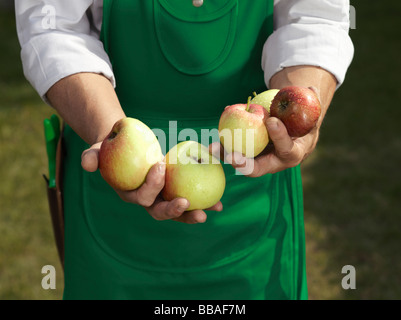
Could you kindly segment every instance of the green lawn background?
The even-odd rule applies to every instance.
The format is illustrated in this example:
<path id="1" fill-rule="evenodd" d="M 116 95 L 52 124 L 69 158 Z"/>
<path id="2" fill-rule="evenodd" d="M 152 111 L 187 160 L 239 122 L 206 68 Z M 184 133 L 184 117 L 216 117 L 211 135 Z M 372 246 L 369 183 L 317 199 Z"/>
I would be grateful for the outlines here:
<path id="1" fill-rule="evenodd" d="M 360 1 L 351 1 L 356 13 L 356 29 L 349 31 L 355 46 L 355 56 L 344 84 L 337 92 L 322 127 L 320 140 L 315 151 L 303 164 L 308 285 L 310 299 L 401 299 L 401 275 L 400 233 L 401 219 L 400 201 L 401 195 L 401 130 L 400 126 L 401 114 L 401 25 L 399 17 L 401 10 L 401 2 L 396 0 L 386 1 Z M 63 276 L 54 242 L 42 174 L 47 172 L 46 150 L 43 141 L 42 120 L 55 112 L 50 107 L 43 103 L 23 76 L 19 55 L 19 47 L 16 37 L 13 12 L 0 10 L 0 243 L 0 299 L 62 299 Z M 42 267 L 49 264 L 55 266 L 57 273 L 57 286 L 55 290 L 45 290 L 41 287 Z M 356 290 L 344 290 L 340 283 L 345 275 L 340 272 L 344 265 L 353 265 L 356 271 Z"/>

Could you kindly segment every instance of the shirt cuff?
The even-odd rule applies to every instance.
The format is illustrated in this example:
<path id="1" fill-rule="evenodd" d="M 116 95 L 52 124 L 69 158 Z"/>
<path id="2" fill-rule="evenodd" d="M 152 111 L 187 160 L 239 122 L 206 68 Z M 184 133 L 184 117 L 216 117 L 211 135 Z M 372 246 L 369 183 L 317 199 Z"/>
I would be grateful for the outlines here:
<path id="1" fill-rule="evenodd" d="M 23 68 L 25 76 L 44 101 L 49 104 L 46 95 L 47 91 L 58 81 L 70 75 L 83 72 L 88 72 L 101 74 L 108 78 L 115 88 L 115 79 L 109 58 L 104 49 L 102 42 L 92 36 L 84 34 L 77 35 L 59 32 L 52 32 L 33 37 L 22 47 L 21 56 L 23 63 Z"/>
<path id="2" fill-rule="evenodd" d="M 344 82 L 346 72 L 352 60 L 354 52 L 354 48 L 351 40 L 347 32 L 342 29 L 335 26 L 324 24 L 290 24 L 277 29 L 267 40 L 263 48 L 262 63 L 262 68 L 264 71 L 265 81 L 268 87 L 272 76 L 284 68 L 293 66 L 302 65 L 318 66 L 332 73 L 338 81 L 337 88 Z"/>

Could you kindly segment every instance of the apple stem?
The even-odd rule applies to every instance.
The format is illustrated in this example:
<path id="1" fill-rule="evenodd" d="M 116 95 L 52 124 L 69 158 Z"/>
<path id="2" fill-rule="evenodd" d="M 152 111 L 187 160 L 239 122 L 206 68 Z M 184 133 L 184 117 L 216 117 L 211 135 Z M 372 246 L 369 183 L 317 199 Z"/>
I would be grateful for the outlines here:
<path id="1" fill-rule="evenodd" d="M 251 97 L 250 95 L 248 98 L 246 111 L 250 110 L 249 109 Z"/>

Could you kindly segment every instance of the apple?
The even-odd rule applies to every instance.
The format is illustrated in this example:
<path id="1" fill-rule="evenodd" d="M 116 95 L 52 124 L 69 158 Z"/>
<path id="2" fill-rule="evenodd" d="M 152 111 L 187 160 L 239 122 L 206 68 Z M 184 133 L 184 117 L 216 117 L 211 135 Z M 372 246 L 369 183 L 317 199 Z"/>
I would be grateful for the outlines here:
<path id="1" fill-rule="evenodd" d="M 272 101 L 275 96 L 279 91 L 279 89 L 271 89 L 267 90 L 258 94 L 257 95 L 254 91 L 254 98 L 249 102 L 252 104 L 257 104 L 262 105 L 270 114 L 270 106 Z"/>
<path id="2" fill-rule="evenodd" d="M 113 188 L 121 190 L 134 190 L 140 187 L 144 182 L 148 172 L 153 165 L 163 159 L 161 147 L 153 131 L 145 124 L 139 120 L 127 117 L 116 122 L 108 136 L 103 140 L 99 153 L 99 166 L 100 172 L 105 181 L 110 184 Z"/>
<path id="3" fill-rule="evenodd" d="M 235 152 L 233 151 L 242 153 L 245 157 L 250 158 L 255 157 L 263 151 L 269 142 L 269 136 L 264 121 L 269 115 L 267 111 L 262 105 L 256 104 L 250 104 L 250 97 L 247 104 L 234 104 L 225 108 L 220 118 L 218 128 L 220 141 L 224 148 L 228 153 Z"/>
<path id="4" fill-rule="evenodd" d="M 308 88 L 299 86 L 289 86 L 281 89 L 276 95 L 271 103 L 270 112 L 270 116 L 279 118 L 285 125 L 289 135 L 292 137 L 301 137 L 307 134 L 315 127 L 321 112 L 321 106 L 318 98 L 314 91 Z"/>
<path id="5" fill-rule="evenodd" d="M 166 163 L 166 168 L 165 185 L 162 191 L 162 195 L 165 200 L 170 201 L 178 197 L 186 198 L 190 204 L 187 211 L 197 209 L 206 209 L 213 206 L 220 201 L 225 189 L 226 181 L 224 171 L 219 159 L 210 154 L 209 149 L 200 143 L 193 141 L 184 141 L 171 148 L 167 154 L 165 159 Z"/>

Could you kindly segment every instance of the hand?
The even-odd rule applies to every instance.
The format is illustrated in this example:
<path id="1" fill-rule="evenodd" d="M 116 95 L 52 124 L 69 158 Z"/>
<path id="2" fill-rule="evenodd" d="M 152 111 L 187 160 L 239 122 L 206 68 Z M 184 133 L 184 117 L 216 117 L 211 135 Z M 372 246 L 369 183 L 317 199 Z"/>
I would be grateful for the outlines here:
<path id="1" fill-rule="evenodd" d="M 160 194 L 165 182 L 165 162 L 160 162 L 152 166 L 143 185 L 138 189 L 130 191 L 115 190 L 123 201 L 136 204 L 143 206 L 152 217 L 157 220 L 172 220 L 190 224 L 201 223 L 205 222 L 207 218 L 206 213 L 202 210 L 185 211 L 189 206 L 189 201 L 184 198 L 177 198 L 170 201 L 164 201 Z M 89 172 L 95 172 L 98 168 L 98 158 L 101 142 L 98 142 L 82 153 L 81 162 L 83 169 Z M 216 205 L 205 210 L 222 211 L 222 205 L 219 201 Z"/>
<path id="2" fill-rule="evenodd" d="M 319 132 L 317 128 L 303 137 L 294 139 L 289 136 L 283 123 L 277 118 L 271 117 L 266 120 L 266 124 L 271 142 L 262 153 L 255 158 L 247 158 L 238 152 L 227 154 L 219 142 L 210 145 L 211 152 L 217 157 L 224 157 L 224 161 L 231 164 L 238 171 L 250 177 L 258 177 L 270 173 L 275 173 L 300 164 L 315 148 L 318 138 Z"/>
<path id="3" fill-rule="evenodd" d="M 240 153 L 236 152 L 225 155 L 225 161 L 229 163 L 240 172 L 251 177 L 258 177 L 270 173 L 275 173 L 300 164 L 315 148 L 318 138 L 319 132 L 317 128 L 305 136 L 294 139 L 289 136 L 283 123 L 277 118 L 271 117 L 266 122 L 270 138 L 272 142 L 262 153 L 255 158 L 246 158 Z M 213 150 L 218 147 L 212 146 Z"/>
<path id="4" fill-rule="evenodd" d="M 252 177 L 258 177 L 270 173 L 275 173 L 300 164 L 315 148 L 318 140 L 320 123 L 321 125 L 321 118 L 316 127 L 308 134 L 302 137 L 297 138 L 293 138 L 289 136 L 286 128 L 282 121 L 274 117 L 269 117 L 265 119 L 265 124 L 268 131 L 270 140 L 269 144 L 263 152 L 255 158 L 247 158 L 238 152 L 227 154 L 224 150 L 220 143 L 214 143 L 210 145 L 210 150 L 216 157 L 223 158 L 225 162 L 229 163 L 237 170 L 245 175 Z M 310 87 L 314 92 L 318 95 L 316 88 Z"/>

